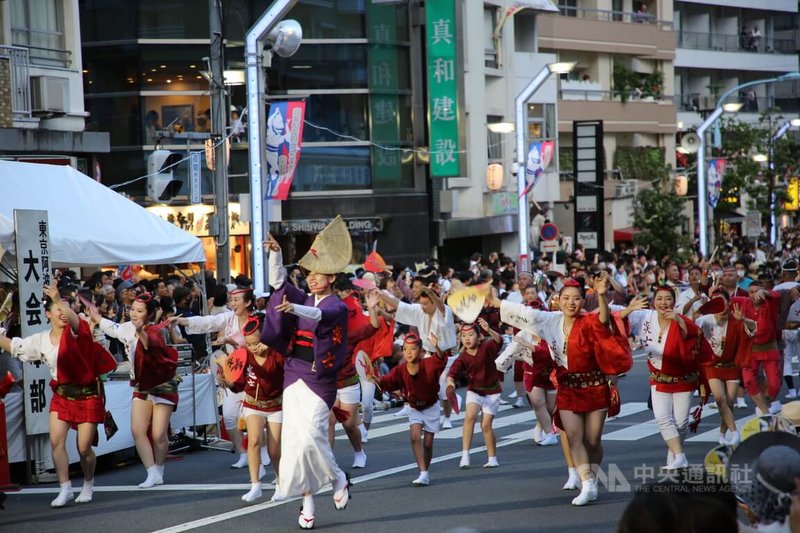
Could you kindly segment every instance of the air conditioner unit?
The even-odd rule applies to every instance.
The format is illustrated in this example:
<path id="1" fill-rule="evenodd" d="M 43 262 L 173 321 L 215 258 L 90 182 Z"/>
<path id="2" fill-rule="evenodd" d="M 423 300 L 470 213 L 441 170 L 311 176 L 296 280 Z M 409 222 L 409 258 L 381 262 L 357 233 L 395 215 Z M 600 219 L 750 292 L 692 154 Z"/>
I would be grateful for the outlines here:
<path id="1" fill-rule="evenodd" d="M 67 110 L 68 92 L 68 80 L 65 78 L 61 78 L 49 76 L 31 76 L 31 85 L 32 113 L 65 113 Z"/>
<path id="2" fill-rule="evenodd" d="M 627 181 L 622 181 L 615 184 L 615 197 L 619 197 L 632 196 L 636 194 L 636 180 L 625 180 Z"/>

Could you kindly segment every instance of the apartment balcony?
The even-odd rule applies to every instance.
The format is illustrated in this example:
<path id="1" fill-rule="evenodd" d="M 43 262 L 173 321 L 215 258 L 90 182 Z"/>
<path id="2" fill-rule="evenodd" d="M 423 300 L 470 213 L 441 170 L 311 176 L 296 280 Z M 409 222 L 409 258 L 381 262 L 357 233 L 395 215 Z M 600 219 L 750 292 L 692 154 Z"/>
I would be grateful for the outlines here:
<path id="1" fill-rule="evenodd" d="M 0 118 L 0 124 L 7 124 L 10 128 L 15 120 L 23 120 L 31 117 L 31 88 L 29 70 L 30 61 L 28 48 L 0 45 L 0 84 L 10 87 L 10 115 L 6 105 L 2 105 L 3 114 Z"/>
<path id="2" fill-rule="evenodd" d="M 738 70 L 777 72 L 797 71 L 798 61 L 796 51 L 796 38 L 786 38 L 765 37 L 754 41 L 738 35 L 682 31 L 677 34 L 677 47 L 674 66 L 677 68 L 682 67 L 706 69 L 730 68 L 734 64 Z"/>
<path id="3" fill-rule="evenodd" d="M 673 102 L 673 97 L 668 95 L 622 94 L 618 91 L 599 90 L 594 86 L 580 87 L 581 82 L 562 82 L 559 98 L 558 116 L 560 133 L 572 132 L 572 121 L 584 120 L 588 117 L 598 120 L 604 120 L 604 132 L 667 134 L 674 133 L 676 128 L 676 108 Z"/>
<path id="4" fill-rule="evenodd" d="M 675 56 L 675 34 L 670 21 L 663 21 L 648 17 L 638 19 L 634 13 L 618 11 L 578 8 L 559 6 L 562 16 L 548 15 L 540 15 L 537 19 L 540 49 L 567 50 L 631 55 L 649 59 L 672 61 Z"/>

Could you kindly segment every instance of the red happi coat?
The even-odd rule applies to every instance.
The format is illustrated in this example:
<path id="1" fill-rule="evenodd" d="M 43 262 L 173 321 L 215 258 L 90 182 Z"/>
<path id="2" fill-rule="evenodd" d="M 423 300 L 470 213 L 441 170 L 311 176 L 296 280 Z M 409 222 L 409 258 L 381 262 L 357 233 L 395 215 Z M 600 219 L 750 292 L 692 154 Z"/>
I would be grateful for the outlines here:
<path id="1" fill-rule="evenodd" d="M 679 314 L 688 328 L 686 338 L 682 337 L 679 325 L 673 321 L 669 327 L 662 357 L 661 370 L 656 369 L 648 360 L 648 366 L 651 372 L 659 372 L 668 376 L 679 377 L 697 374 L 700 379 L 681 380 L 675 383 L 661 383 L 651 378 L 650 384 L 655 386 L 657 391 L 666 393 L 685 392 L 693 391 L 702 383 L 706 381 L 705 371 L 708 363 L 712 361 L 714 357 L 712 349 L 699 327 L 691 319 Z"/>
<path id="2" fill-rule="evenodd" d="M 722 355 L 718 357 L 714 354 L 713 359 L 705 363 L 705 374 L 708 379 L 713 378 L 723 380 L 737 380 L 741 378 L 741 368 L 750 364 L 750 358 L 753 341 L 752 337 L 746 333 L 744 322 L 729 315 L 728 319 Z"/>
<path id="3" fill-rule="evenodd" d="M 100 345 L 94 341 L 89 324 L 83 320 L 79 320 L 77 335 L 73 336 L 70 330 L 63 333 L 61 337 L 56 365 L 57 380 L 51 380 L 51 387 L 55 388 L 58 385 L 74 384 L 84 386 L 90 385 L 101 375 L 115 370 L 117 366 L 115 359 Z"/>
<path id="4" fill-rule="evenodd" d="M 134 378 L 132 384 L 137 386 L 139 390 L 143 392 L 173 379 L 177 368 L 178 354 L 176 350 L 165 343 L 160 328 L 155 325 L 149 325 L 144 328 L 148 341 L 148 346 L 146 350 L 141 342 L 137 342 L 134 360 Z"/>

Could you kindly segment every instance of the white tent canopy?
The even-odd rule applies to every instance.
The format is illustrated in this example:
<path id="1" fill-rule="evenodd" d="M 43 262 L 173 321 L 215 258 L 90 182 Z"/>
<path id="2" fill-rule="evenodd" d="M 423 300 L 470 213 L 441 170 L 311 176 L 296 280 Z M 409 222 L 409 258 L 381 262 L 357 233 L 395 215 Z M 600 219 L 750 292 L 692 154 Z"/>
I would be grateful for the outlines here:
<path id="1" fill-rule="evenodd" d="M 97 266 L 127 264 L 167 264 L 206 261 L 204 249 L 199 239 L 151 213 L 135 203 L 70 167 L 41 164 L 0 161 L 0 243 L 13 242 L 13 226 L 3 222 L 2 217 L 13 220 L 13 209 L 32 209 L 47 210 L 50 226 L 50 247 L 51 259 L 55 266 Z"/>

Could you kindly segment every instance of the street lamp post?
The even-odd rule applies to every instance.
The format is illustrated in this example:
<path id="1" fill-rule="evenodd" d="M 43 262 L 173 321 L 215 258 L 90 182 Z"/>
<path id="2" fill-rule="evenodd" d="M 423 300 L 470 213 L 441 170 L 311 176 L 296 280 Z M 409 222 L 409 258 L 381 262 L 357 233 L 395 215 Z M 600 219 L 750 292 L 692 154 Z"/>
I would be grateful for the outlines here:
<path id="1" fill-rule="evenodd" d="M 268 287 L 268 270 L 264 257 L 263 242 L 269 227 L 270 217 L 270 200 L 263 200 L 264 156 L 264 143 L 265 135 L 262 129 L 265 125 L 266 83 L 263 63 L 265 56 L 270 57 L 271 51 L 265 49 L 264 42 L 270 40 L 271 33 L 299 0 L 276 0 L 248 31 L 245 37 L 245 49 L 248 111 L 249 170 L 251 191 L 251 236 L 253 289 L 258 292 L 266 291 Z M 291 41 L 283 36 L 277 36 L 282 41 Z M 275 38 L 272 48 L 281 43 Z"/>
<path id="2" fill-rule="evenodd" d="M 773 78 L 757 80 L 738 85 L 727 91 L 718 99 L 716 108 L 706 119 L 698 129 L 697 134 L 699 138 L 697 178 L 698 194 L 698 219 L 700 252 L 701 256 L 707 256 L 709 247 L 708 242 L 707 209 L 705 153 L 705 133 L 719 118 L 725 110 L 733 112 L 740 110 L 741 104 L 722 104 L 727 97 L 744 88 L 756 85 L 773 83 L 800 79 L 800 72 L 792 72 Z M 716 144 L 720 143 L 717 134 Z"/>
<path id="3" fill-rule="evenodd" d="M 523 196 L 527 185 L 526 181 L 525 164 L 526 153 L 524 147 L 527 128 L 525 127 L 526 111 L 525 107 L 532 96 L 549 77 L 551 73 L 565 74 L 571 71 L 575 66 L 577 62 L 558 62 L 545 65 L 519 94 L 515 100 L 515 122 L 517 166 L 518 218 L 519 252 L 519 271 L 530 270 L 528 248 L 529 212 L 527 198 Z"/>

